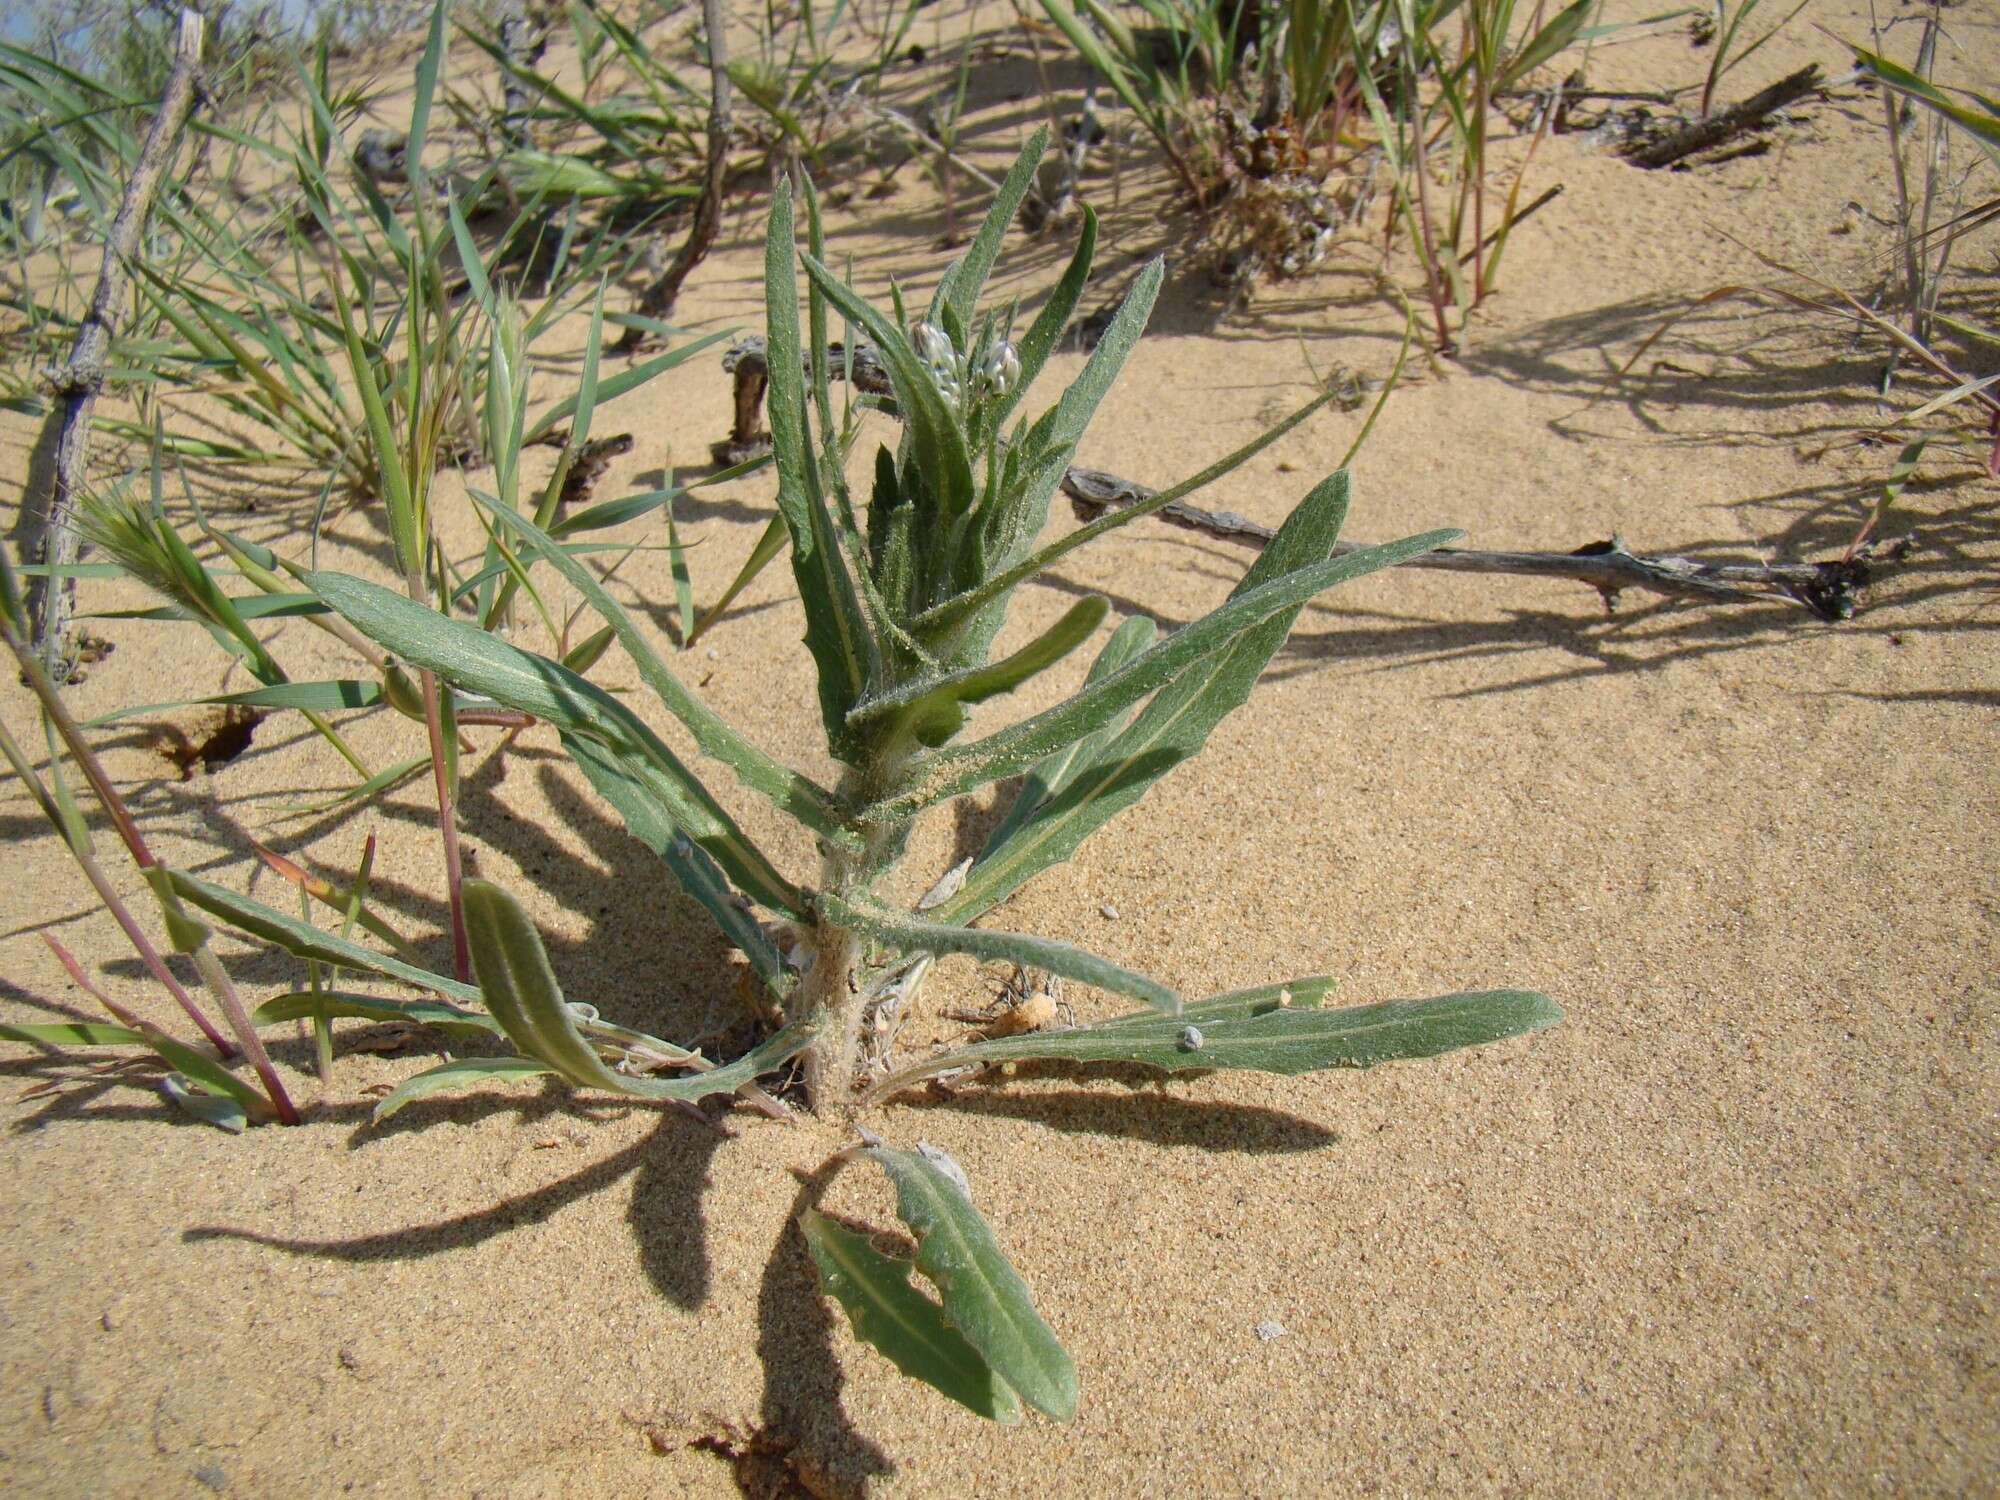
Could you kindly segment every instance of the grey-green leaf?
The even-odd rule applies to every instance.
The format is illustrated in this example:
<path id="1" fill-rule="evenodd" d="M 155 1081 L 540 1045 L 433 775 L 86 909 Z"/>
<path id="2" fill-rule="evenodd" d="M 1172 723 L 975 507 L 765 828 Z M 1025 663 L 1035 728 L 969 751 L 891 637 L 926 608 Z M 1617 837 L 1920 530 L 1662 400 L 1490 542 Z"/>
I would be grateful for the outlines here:
<path id="1" fill-rule="evenodd" d="M 1402 563 L 1456 539 L 1462 533 L 1442 529 L 1298 569 L 1250 590 L 1172 635 L 1115 673 L 1054 708 L 974 742 L 942 750 L 917 769 L 913 788 L 865 809 L 863 818 L 894 821 L 997 780 L 1023 772 L 1054 751 L 1097 730 L 1115 715 L 1206 658 L 1230 649 L 1247 633 L 1331 587 L 1373 571 Z"/>
<path id="2" fill-rule="evenodd" d="M 1527 991 L 1497 990 L 1329 1009 L 1242 1003 L 1236 996 L 1216 1011 L 1193 1005 L 1179 1018 L 1139 1013 L 1099 1025 L 995 1039 L 952 1051 L 899 1072 L 875 1090 L 877 1097 L 940 1072 L 975 1064 L 1032 1059 L 1142 1063 L 1170 1072 L 1192 1069 L 1238 1069 L 1288 1075 L 1334 1068 L 1365 1068 L 1386 1062 L 1420 1058 L 1505 1039 L 1553 1026 L 1563 1018 L 1560 1008 L 1545 996 Z"/>
<path id="3" fill-rule="evenodd" d="M 811 1043 L 817 1033 L 818 1017 L 791 1024 L 735 1062 L 683 1077 L 667 1079 L 617 1072 L 604 1063 L 580 1029 L 556 979 L 540 937 L 523 909 L 503 889 L 482 880 L 467 880 L 462 896 L 475 974 L 492 1013 L 517 1048 L 577 1084 L 642 1098 L 696 1102 L 714 1095 L 729 1094 L 783 1064 Z"/>
<path id="4" fill-rule="evenodd" d="M 410 1103 L 437 1093 L 456 1092 L 490 1080 L 514 1080 L 551 1074 L 555 1070 L 535 1060 L 517 1057 L 455 1059 L 413 1076 L 394 1089 L 377 1104 L 372 1114 L 372 1123 L 381 1124 Z"/>
<path id="5" fill-rule="evenodd" d="M 411 663 L 438 673 L 453 684 L 536 716 L 567 732 L 587 735 L 611 748 L 633 774 L 643 776 L 671 810 L 676 826 L 707 850 L 752 900 L 795 916 L 801 911 L 801 895 L 746 836 L 704 786 L 628 707 L 560 664 L 511 645 L 469 623 L 449 618 L 380 585 L 342 574 L 313 573 L 306 580 L 320 597 L 367 635 Z"/>
<path id="6" fill-rule="evenodd" d="M 1126 720 L 1121 714 L 1093 733 L 1049 755 L 1029 773 L 1002 821 L 991 831 L 973 869 L 975 873 L 1015 837 L 1023 825 L 1068 783 L 1075 771 L 1090 763 Z M 1139 615 L 1123 620 L 1092 664 L 1084 685 L 1092 685 L 1114 672 L 1153 644 L 1157 628 L 1150 617 Z M 1000 897 L 996 896 L 974 905 L 956 902 L 946 905 L 951 920 L 963 921 L 995 904 Z"/>
<path id="7" fill-rule="evenodd" d="M 978 297 L 997 259 L 1007 229 L 1032 185 L 1049 141 L 1048 127 L 1040 126 L 1029 136 L 963 257 L 953 264 L 941 280 L 933 302 L 933 317 L 948 307 L 962 326 L 970 327 Z"/>
<path id="8" fill-rule="evenodd" d="M 659 657 L 625 611 L 586 567 L 525 516 L 497 504 L 486 507 L 497 522 L 518 534 L 528 548 L 548 562 L 570 582 L 608 623 L 645 679 L 671 713 L 686 726 L 703 752 L 726 764 L 749 786 L 825 837 L 845 836 L 827 793 L 806 778 L 786 768 L 742 736 L 686 688 Z"/>
<path id="9" fill-rule="evenodd" d="M 773 436 L 773 454 L 779 477 L 778 503 L 792 542 L 792 565 L 806 615 L 806 643 L 818 669 L 821 710 L 831 749 L 844 756 L 855 752 L 844 718 L 871 677 L 878 648 L 868 631 L 820 485 L 809 430 L 793 265 L 794 225 L 789 181 L 784 181 L 775 194 L 766 232 L 767 414 Z"/>
<path id="10" fill-rule="evenodd" d="M 1283 644 L 1303 607 L 1300 603 L 1243 632 L 1234 643 L 1202 659 L 1168 682 L 1121 733 L 1104 726 L 1073 748 L 1075 758 L 1062 767 L 1060 783 L 1047 788 L 1031 811 L 1011 816 L 995 834 L 955 898 L 940 912 L 940 920 L 967 922 L 1007 897 L 1034 875 L 1068 858 L 1093 831 L 1141 798 L 1173 768 L 1197 755 L 1219 722 L 1246 701 L 1269 660 Z M 1344 472 L 1315 488 L 1296 508 L 1232 593 L 1232 600 L 1310 564 L 1324 563 L 1337 541 L 1349 500 Z M 1088 689 L 1110 675 L 1094 670 Z"/>
<path id="11" fill-rule="evenodd" d="M 791 982 L 778 952 L 752 913 L 744 909 L 726 878 L 710 858 L 679 831 L 663 801 L 617 757 L 583 736 L 563 735 L 564 748 L 597 790 L 621 814 L 630 833 L 657 854 L 691 895 L 699 901 L 774 994 L 783 995 Z"/>
<path id="12" fill-rule="evenodd" d="M 435 1027 L 450 1034 L 468 1037 L 501 1035 L 501 1028 L 491 1017 L 435 1001 L 410 1001 L 346 991 L 329 990 L 317 992 L 303 991 L 277 996 L 259 1006 L 251 1017 L 254 1024 L 263 1025 L 320 1017 L 360 1019 Z"/>
<path id="13" fill-rule="evenodd" d="M 169 874 L 173 890 L 185 901 L 216 916 L 238 930 L 271 943 L 299 957 L 380 974 L 447 997 L 476 1004 L 481 1000 L 479 989 L 389 955 L 380 954 L 257 901 L 177 869 Z"/>
<path id="14" fill-rule="evenodd" d="M 917 681 L 902 689 L 866 698 L 850 712 L 849 723 L 857 725 L 905 711 L 919 741 L 929 745 L 942 744 L 962 723 L 961 705 L 977 703 L 1011 691 L 1062 659 L 1093 635 L 1108 611 L 1108 602 L 1101 595 L 1090 595 L 1078 601 L 1043 634 L 1001 660 L 932 679 Z"/>
<path id="15" fill-rule="evenodd" d="M 1031 1405 L 1060 1422 L 1073 1417 L 1079 1399 L 1074 1365 L 1051 1329 L 1035 1309 L 1029 1290 L 1002 1253 L 983 1217 L 957 1183 L 925 1155 L 872 1145 L 864 1153 L 884 1169 L 897 1189 L 899 1215 L 919 1241 L 916 1265 L 939 1289 L 946 1316 L 997 1375 Z"/>
<path id="16" fill-rule="evenodd" d="M 961 953 L 1036 967 L 1095 987 L 1140 998 L 1169 1015 L 1177 1015 L 1182 1007 L 1180 996 L 1169 987 L 1067 943 L 1031 935 L 967 927 L 933 921 L 878 904 L 853 905 L 831 892 L 820 892 L 816 899 L 824 915 L 906 952 Z"/>
<path id="17" fill-rule="evenodd" d="M 902 1373 L 928 1385 L 984 1417 L 1010 1425 L 1021 1419 L 1020 1401 L 934 1303 L 909 1283 L 910 1263 L 877 1251 L 864 1235 L 854 1233 L 817 1211 L 807 1210 L 799 1221 L 823 1289 L 845 1309 L 856 1336 L 886 1356 Z"/>

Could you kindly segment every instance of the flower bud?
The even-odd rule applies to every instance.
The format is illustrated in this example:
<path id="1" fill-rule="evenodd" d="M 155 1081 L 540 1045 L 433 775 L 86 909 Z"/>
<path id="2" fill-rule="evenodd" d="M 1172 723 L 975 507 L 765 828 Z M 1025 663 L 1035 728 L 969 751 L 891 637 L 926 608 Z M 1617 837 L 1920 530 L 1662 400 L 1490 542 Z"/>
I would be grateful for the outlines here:
<path id="1" fill-rule="evenodd" d="M 1013 389 L 1021 374 L 1021 363 L 1016 346 L 1010 341 L 1003 340 L 987 352 L 981 363 L 978 375 L 979 382 L 994 395 L 1004 396 Z"/>
<path id="2" fill-rule="evenodd" d="M 910 334 L 913 347 L 934 373 L 955 372 L 957 355 L 953 343 L 945 331 L 929 321 L 921 320 L 911 325 Z"/>

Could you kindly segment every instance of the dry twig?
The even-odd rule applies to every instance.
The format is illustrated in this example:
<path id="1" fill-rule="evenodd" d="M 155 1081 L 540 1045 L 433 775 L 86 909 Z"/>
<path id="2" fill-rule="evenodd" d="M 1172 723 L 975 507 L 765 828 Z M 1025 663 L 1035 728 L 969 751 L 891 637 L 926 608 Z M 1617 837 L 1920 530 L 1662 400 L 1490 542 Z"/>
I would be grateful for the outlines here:
<path id="1" fill-rule="evenodd" d="M 67 682 L 76 666 L 69 625 L 75 598 L 74 580 L 58 571 L 75 566 L 82 551 L 76 516 L 85 483 L 92 413 L 106 378 L 106 362 L 127 298 L 131 264 L 139 255 L 144 229 L 161 181 L 172 162 L 201 90 L 199 69 L 204 23 L 200 12 L 185 8 L 180 14 L 175 64 L 106 243 L 99 277 L 89 310 L 80 324 L 67 362 L 53 377 L 62 405 L 50 413 L 49 423 L 58 430 L 51 493 L 28 501 L 45 518 L 42 535 L 33 553 L 52 570 L 37 584 L 32 601 L 37 651 L 53 683 Z"/>

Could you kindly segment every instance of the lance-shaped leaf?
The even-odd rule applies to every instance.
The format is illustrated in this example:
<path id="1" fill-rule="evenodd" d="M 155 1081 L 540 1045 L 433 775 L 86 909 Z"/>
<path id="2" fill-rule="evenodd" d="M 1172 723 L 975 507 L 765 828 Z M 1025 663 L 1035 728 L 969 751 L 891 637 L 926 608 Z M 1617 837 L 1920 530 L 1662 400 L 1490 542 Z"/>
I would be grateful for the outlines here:
<path id="1" fill-rule="evenodd" d="M 1288 1075 L 1335 1068 L 1364 1068 L 1387 1062 L 1426 1057 L 1524 1034 L 1557 1024 L 1563 1013 L 1551 999 L 1531 991 L 1498 990 L 1330 1009 L 1290 1007 L 1269 999 L 1249 1004 L 1233 996 L 1227 1006 L 1196 1005 L 1178 1018 L 1139 1012 L 1101 1025 L 993 1039 L 955 1050 L 904 1069 L 876 1086 L 869 1097 L 877 1099 L 937 1073 L 971 1065 L 1030 1059 L 1138 1063 L 1168 1071 L 1238 1069 Z"/>
<path id="2" fill-rule="evenodd" d="M 913 683 L 899 689 L 866 698 L 849 713 L 850 724 L 858 725 L 898 714 L 905 716 L 910 732 L 923 744 L 934 746 L 945 743 L 963 725 L 963 705 L 981 702 L 1012 690 L 1067 656 L 1094 633 L 1108 612 L 1108 602 L 1100 595 L 1091 595 L 1079 601 L 1040 636 L 1002 660 Z"/>
<path id="3" fill-rule="evenodd" d="M 697 1102 L 712 1095 L 729 1094 L 788 1061 L 815 1039 L 822 1018 L 811 1016 L 786 1027 L 735 1062 L 679 1078 L 666 1079 L 616 1072 L 604 1062 L 581 1030 L 559 986 L 538 933 L 519 904 L 501 888 L 482 880 L 467 880 L 462 894 L 475 973 L 492 1013 L 517 1048 L 578 1085 L 649 1099 Z"/>
<path id="4" fill-rule="evenodd" d="M 479 989 L 392 956 L 381 954 L 227 888 L 215 885 L 185 871 L 173 870 L 167 876 L 179 897 L 241 931 L 300 957 L 383 975 L 455 1000 L 479 1004 L 481 997 Z"/>
<path id="5" fill-rule="evenodd" d="M 729 766 L 746 785 L 768 797 L 780 808 L 826 837 L 851 838 L 841 825 L 827 793 L 806 778 L 786 768 L 747 740 L 686 688 L 659 657 L 624 610 L 588 569 L 528 518 L 504 507 L 488 504 L 488 511 L 505 527 L 517 533 L 529 549 L 552 564 L 605 619 L 644 678 L 705 753 Z"/>
<path id="6" fill-rule="evenodd" d="M 347 1018 L 435 1027 L 450 1034 L 469 1037 L 501 1035 L 501 1028 L 490 1016 L 434 1001 L 409 1001 L 345 991 L 297 992 L 279 996 L 261 1004 L 251 1017 L 255 1024 L 264 1025 L 302 1019 Z"/>
<path id="7" fill-rule="evenodd" d="M 1074 1365 L 1050 1328 L 1035 1309 L 1028 1288 L 1005 1258 L 986 1223 L 960 1185 L 927 1155 L 874 1145 L 863 1153 L 882 1167 L 896 1187 L 899 1217 L 909 1226 L 919 1243 L 915 1265 L 939 1289 L 945 1314 L 994 1372 L 1028 1403 L 1058 1421 L 1068 1421 L 1075 1413 L 1078 1394 Z"/>
<path id="8" fill-rule="evenodd" d="M 844 716 L 866 689 L 879 650 L 868 630 L 819 482 L 809 431 L 793 264 L 794 224 L 789 181 L 780 182 L 766 228 L 767 367 L 769 382 L 766 405 L 779 481 L 778 503 L 792 542 L 792 563 L 806 617 L 806 643 L 817 667 L 822 716 L 831 749 L 842 756 L 856 753 Z"/>
<path id="9" fill-rule="evenodd" d="M 932 318 L 939 321 L 947 310 L 960 328 L 970 328 L 978 298 L 996 261 L 1007 229 L 1032 186 L 1050 137 L 1045 125 L 1033 131 L 1002 184 L 964 256 L 953 263 L 941 279 L 932 303 Z"/>
<path id="10" fill-rule="evenodd" d="M 911 1263 L 876 1250 L 866 1236 L 849 1230 L 817 1211 L 807 1210 L 799 1220 L 822 1287 L 844 1307 L 856 1336 L 886 1356 L 902 1373 L 927 1384 L 980 1415 L 1010 1426 L 1021 1419 L 1020 1401 L 934 1303 L 910 1284 Z"/>
<path id="11" fill-rule="evenodd" d="M 1067 943 L 1031 935 L 972 928 L 928 920 L 879 904 L 856 905 L 824 890 L 814 898 L 824 917 L 907 952 L 962 953 L 981 958 L 1005 960 L 1037 968 L 1106 990 L 1131 995 L 1171 1015 L 1177 1015 L 1183 1005 L 1177 992 L 1162 984 Z"/>
<path id="12" fill-rule="evenodd" d="M 1002 821 L 990 832 L 973 869 L 1000 852 L 1047 803 L 1068 784 L 1077 770 L 1090 763 L 1127 720 L 1119 714 L 1097 731 L 1058 750 L 1038 764 L 1025 779 Z M 1117 670 L 1153 644 L 1158 630 L 1150 617 L 1140 615 L 1123 620 L 1094 661 L 1084 683 L 1088 687 Z M 997 896 L 973 906 L 955 901 L 943 904 L 949 920 L 964 921 L 997 903 Z"/>
<path id="13" fill-rule="evenodd" d="M 566 732 L 588 736 L 611 749 L 634 775 L 643 776 L 669 809 L 676 825 L 716 860 L 754 901 L 795 916 L 803 909 L 800 894 L 742 832 L 701 783 L 638 717 L 601 688 L 547 658 L 517 648 L 467 622 L 450 619 L 394 591 L 348 575 L 315 572 L 306 580 L 325 601 L 363 632 L 405 660 L 435 672 L 448 681 L 549 722 Z"/>
<path id="14" fill-rule="evenodd" d="M 1247 633 L 1331 587 L 1376 570 L 1400 564 L 1454 540 L 1463 533 L 1443 529 L 1303 567 L 1251 589 L 1151 648 L 1126 666 L 1054 708 L 974 742 L 940 751 L 915 767 L 912 787 L 863 810 L 863 820 L 897 821 L 938 802 L 964 794 L 990 782 L 1027 771 L 1045 756 L 1099 729 L 1114 716 L 1205 659 L 1233 648 Z"/>
<path id="15" fill-rule="evenodd" d="M 1077 246 L 1064 272 L 1016 347 L 1022 370 L 1014 387 L 1001 401 L 990 406 L 989 426 L 976 435 L 983 442 L 1010 415 L 1032 386 L 1065 333 L 1087 287 L 1093 262 L 1098 225 L 1094 210 L 1086 205 L 1083 209 Z"/>
<path id="16" fill-rule="evenodd" d="M 435 1094 L 461 1091 L 490 1080 L 512 1080 L 549 1075 L 555 1070 L 535 1060 L 517 1057 L 456 1059 L 414 1075 L 383 1097 L 372 1112 L 372 1123 L 381 1124 L 409 1104 Z"/>
<path id="17" fill-rule="evenodd" d="M 968 921 L 1010 895 L 1034 875 L 1068 858 L 1093 831 L 1144 796 L 1171 769 L 1198 754 L 1219 722 L 1246 701 L 1269 660 L 1285 642 L 1303 604 L 1279 612 L 1243 633 L 1233 644 L 1195 663 L 1166 683 L 1125 730 L 1109 737 L 1102 729 L 1063 771 L 1062 784 L 1050 788 L 1030 815 L 1009 819 L 1003 834 L 998 831 L 958 894 L 942 911 L 941 920 Z M 1347 483 L 1343 472 L 1313 490 L 1299 505 L 1233 591 L 1232 600 L 1308 565 L 1326 562 L 1336 542 L 1347 508 Z M 1095 673 L 1087 691 L 1103 679 Z"/>
<path id="18" fill-rule="evenodd" d="M 668 809 L 647 783 L 615 756 L 582 736 L 564 735 L 564 747 L 597 790 L 619 811 L 632 835 L 658 855 L 686 889 L 705 908 L 773 993 L 782 996 L 790 988 L 790 979 L 780 955 L 753 915 L 743 908 L 727 880 L 711 859 L 676 828 Z"/>

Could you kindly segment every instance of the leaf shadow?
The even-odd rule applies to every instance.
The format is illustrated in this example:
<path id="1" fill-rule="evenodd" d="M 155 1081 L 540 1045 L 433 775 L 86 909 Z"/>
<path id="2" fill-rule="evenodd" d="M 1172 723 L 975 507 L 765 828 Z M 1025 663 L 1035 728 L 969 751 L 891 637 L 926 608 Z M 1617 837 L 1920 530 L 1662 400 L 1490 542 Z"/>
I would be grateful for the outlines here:
<path id="1" fill-rule="evenodd" d="M 1168 1091 L 1168 1080 L 1155 1070 L 1128 1063 L 1075 1063 L 1053 1060 L 1015 1064 L 1014 1081 L 1057 1080 L 1078 1083 L 1113 1082 L 1125 1085 L 1125 1093 L 1090 1087 L 1046 1090 L 962 1087 L 949 1094 L 934 1092 L 906 1094 L 894 1101 L 900 1107 L 923 1111 L 945 1109 L 982 1116 L 1028 1121 L 1062 1132 L 1141 1141 L 1161 1147 L 1190 1147 L 1219 1154 L 1276 1155 L 1320 1150 L 1338 1142 L 1337 1134 L 1324 1126 L 1278 1110 L 1224 1100 L 1196 1098 Z"/>
<path id="2" fill-rule="evenodd" d="M 478 1245 L 519 1228 L 546 1221 L 565 1208 L 636 1174 L 629 1216 L 645 1276 L 660 1294 L 684 1310 L 696 1311 L 708 1301 L 712 1279 L 705 1244 L 705 1223 L 700 1199 L 709 1182 L 710 1161 L 723 1136 L 672 1113 L 644 1138 L 562 1179 L 482 1208 L 429 1223 L 344 1239 L 294 1238 L 224 1225 L 192 1226 L 182 1233 L 182 1243 L 195 1244 L 218 1240 L 246 1242 L 289 1254 L 356 1264 L 417 1260 Z"/>

